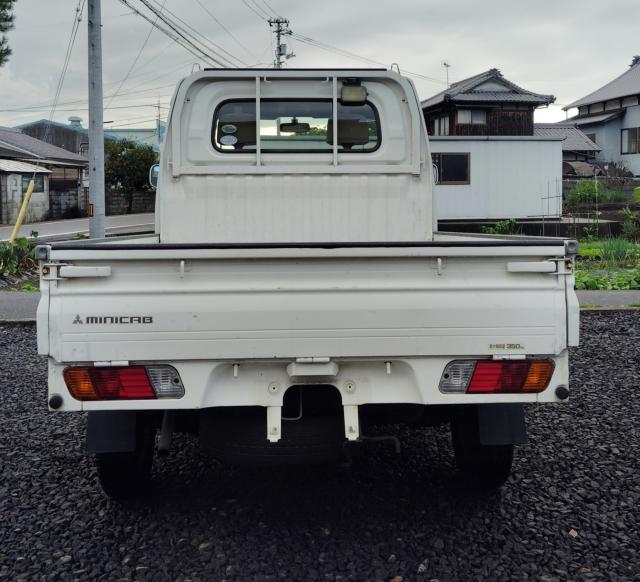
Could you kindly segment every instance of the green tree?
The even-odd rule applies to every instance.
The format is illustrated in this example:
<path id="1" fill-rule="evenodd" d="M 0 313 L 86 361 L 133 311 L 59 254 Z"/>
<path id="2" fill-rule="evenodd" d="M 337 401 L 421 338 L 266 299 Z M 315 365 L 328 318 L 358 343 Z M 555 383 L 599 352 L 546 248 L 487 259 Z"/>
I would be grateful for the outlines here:
<path id="1" fill-rule="evenodd" d="M 0 66 L 5 64 L 11 54 L 11 50 L 8 45 L 8 42 L 4 34 L 13 28 L 14 18 L 12 10 L 15 0 L 0 0 Z"/>
<path id="2" fill-rule="evenodd" d="M 148 179 L 150 167 L 157 162 L 158 156 L 151 146 L 141 145 L 129 140 L 105 140 L 105 180 L 107 187 L 125 193 L 129 195 L 129 208 L 131 208 L 131 203 L 134 192 L 149 189 Z"/>

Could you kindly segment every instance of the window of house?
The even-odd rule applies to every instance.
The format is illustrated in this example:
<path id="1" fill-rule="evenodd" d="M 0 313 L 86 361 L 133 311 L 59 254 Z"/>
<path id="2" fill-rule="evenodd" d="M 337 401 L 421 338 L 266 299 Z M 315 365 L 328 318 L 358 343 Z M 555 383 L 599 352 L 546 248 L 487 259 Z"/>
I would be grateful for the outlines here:
<path id="1" fill-rule="evenodd" d="M 457 113 L 457 123 L 460 124 L 470 124 L 471 122 L 471 110 L 458 110 Z"/>
<path id="2" fill-rule="evenodd" d="M 596 134 L 594 133 L 588 133 L 590 134 L 585 134 L 587 138 L 593 142 L 593 143 L 597 143 L 596 140 Z"/>
<path id="3" fill-rule="evenodd" d="M 449 119 L 448 115 L 434 120 L 434 134 L 438 136 L 445 136 L 449 135 Z"/>
<path id="4" fill-rule="evenodd" d="M 44 174 L 36 174 L 35 177 L 32 175 L 22 175 L 22 193 L 24 194 L 27 192 L 30 180 L 33 178 L 35 183 L 33 193 L 41 193 L 45 191 L 44 184 Z"/>
<path id="5" fill-rule="evenodd" d="M 457 124 L 486 124 L 486 112 L 483 110 L 479 110 L 461 109 L 457 111 Z"/>
<path id="6" fill-rule="evenodd" d="M 486 122 L 486 112 L 483 110 L 472 110 L 471 113 L 471 123 L 474 124 L 485 124 Z"/>
<path id="7" fill-rule="evenodd" d="M 639 136 L 640 128 L 627 128 L 621 130 L 621 154 L 635 154 L 640 153 L 639 148 Z"/>
<path id="8" fill-rule="evenodd" d="M 433 153 L 432 158 L 433 162 L 437 169 L 438 173 L 438 183 L 444 185 L 462 185 L 470 183 L 470 153 Z"/>
<path id="9" fill-rule="evenodd" d="M 333 148 L 333 134 L 332 101 L 299 99 L 275 100 L 268 99 L 260 101 L 260 130 L 261 152 L 268 153 L 332 152 Z M 244 153 L 256 151 L 256 104 L 254 99 L 240 99 L 222 102 L 214 114 L 212 133 L 213 146 L 219 151 L 227 153 Z M 368 102 L 362 105 L 348 105 L 338 104 L 338 124 L 337 131 L 338 151 L 345 153 L 354 152 L 372 152 L 378 148 L 381 141 L 378 113 L 374 106 Z"/>

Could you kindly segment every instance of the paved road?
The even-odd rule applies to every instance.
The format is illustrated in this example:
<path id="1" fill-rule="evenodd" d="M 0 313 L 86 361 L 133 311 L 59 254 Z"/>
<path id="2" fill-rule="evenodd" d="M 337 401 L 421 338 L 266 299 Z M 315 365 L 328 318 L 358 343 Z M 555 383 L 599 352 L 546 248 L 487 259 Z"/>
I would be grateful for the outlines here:
<path id="1" fill-rule="evenodd" d="M 33 292 L 20 292 L 0 291 L 0 320 L 34 319 L 40 294 Z M 590 308 L 611 308 L 632 306 L 636 307 L 640 306 L 640 291 L 610 291 L 606 292 L 594 291 L 579 291 L 578 295 L 581 305 Z"/>
<path id="2" fill-rule="evenodd" d="M 25 237 L 30 237 L 31 231 L 37 231 L 39 239 L 48 239 L 52 238 L 59 239 L 72 238 L 79 233 L 88 233 L 90 219 L 86 218 L 74 219 L 26 224 L 22 226 L 19 235 Z M 137 214 L 113 216 L 106 217 L 106 226 L 107 234 L 132 234 L 154 230 L 154 213 L 148 213 L 144 214 Z M 14 226 L 0 226 L 0 240 L 9 240 Z"/>
<path id="3" fill-rule="evenodd" d="M 594 306 L 611 307 L 630 306 L 640 307 L 640 290 L 633 290 L 631 291 L 579 291 L 577 292 L 581 306 Z"/>
<path id="4" fill-rule="evenodd" d="M 34 319 L 36 314 L 37 305 L 40 297 L 40 293 L 34 292 L 20 292 L 0 291 L 0 320 L 11 320 Z"/>

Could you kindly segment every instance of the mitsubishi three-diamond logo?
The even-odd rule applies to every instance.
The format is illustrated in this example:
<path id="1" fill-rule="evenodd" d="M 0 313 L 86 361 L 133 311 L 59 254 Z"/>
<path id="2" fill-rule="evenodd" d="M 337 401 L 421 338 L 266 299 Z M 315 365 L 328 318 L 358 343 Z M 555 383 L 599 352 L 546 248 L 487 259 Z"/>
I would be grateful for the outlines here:
<path id="1" fill-rule="evenodd" d="M 77 314 L 73 322 L 73 324 L 82 324 L 84 323 L 81 318 L 79 314 Z"/>

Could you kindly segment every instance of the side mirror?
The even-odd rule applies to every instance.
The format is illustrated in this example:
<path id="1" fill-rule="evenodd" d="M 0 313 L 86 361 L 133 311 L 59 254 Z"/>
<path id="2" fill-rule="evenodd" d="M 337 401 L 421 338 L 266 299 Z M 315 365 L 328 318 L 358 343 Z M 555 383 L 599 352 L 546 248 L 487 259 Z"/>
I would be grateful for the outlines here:
<path id="1" fill-rule="evenodd" d="M 149 183 L 152 189 L 155 190 L 157 189 L 158 180 L 160 164 L 155 164 L 150 168 L 149 175 Z"/>

